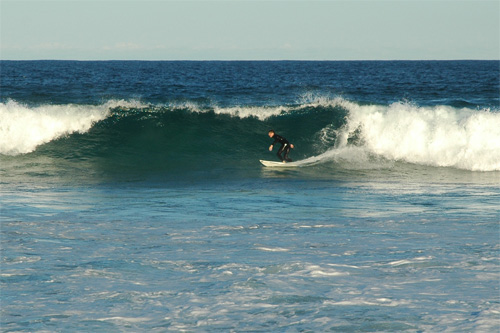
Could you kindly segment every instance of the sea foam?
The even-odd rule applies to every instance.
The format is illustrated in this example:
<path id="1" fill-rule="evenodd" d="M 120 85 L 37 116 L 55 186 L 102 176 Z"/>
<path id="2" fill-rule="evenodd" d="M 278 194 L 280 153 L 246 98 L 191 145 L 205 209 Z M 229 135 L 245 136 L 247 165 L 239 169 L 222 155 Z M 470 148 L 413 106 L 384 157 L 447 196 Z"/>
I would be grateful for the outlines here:
<path id="1" fill-rule="evenodd" d="M 136 102 L 116 101 L 112 100 L 100 105 L 78 105 L 74 104 L 56 105 L 43 105 L 32 107 L 11 100 L 0 104 L 0 154 L 9 155 L 18 155 L 32 152 L 40 145 L 73 133 L 85 133 L 97 122 L 104 119 L 109 115 L 112 108 L 120 106 L 135 106 Z"/>
<path id="2" fill-rule="evenodd" d="M 394 103 L 388 106 L 373 105 L 367 106 L 358 105 L 354 103 L 344 102 L 343 104 L 348 110 L 347 122 L 343 127 L 335 131 L 337 135 L 336 150 L 348 147 L 354 138 L 357 146 L 372 154 L 393 160 L 426 165 L 448 167 L 477 171 L 487 171 L 500 170 L 500 113 L 496 113 L 489 110 L 476 110 L 467 108 L 459 109 L 442 105 L 422 107 L 402 102 Z"/>

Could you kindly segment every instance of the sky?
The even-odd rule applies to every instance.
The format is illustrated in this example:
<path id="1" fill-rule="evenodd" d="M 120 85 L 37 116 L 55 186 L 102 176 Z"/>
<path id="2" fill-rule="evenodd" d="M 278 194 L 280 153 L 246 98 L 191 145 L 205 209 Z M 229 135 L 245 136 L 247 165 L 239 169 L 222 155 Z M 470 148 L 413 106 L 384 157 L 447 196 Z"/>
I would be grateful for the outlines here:
<path id="1" fill-rule="evenodd" d="M 429 60 L 500 59 L 500 0 L 408 0 L 388 1 L 384 0 L 264 1 L 205 1 L 136 0 L 132 1 L 114 0 L 72 0 L 58 1 L 36 0 L 0 0 L 0 60 L 17 60 L 57 59 L 66 60 Z"/>

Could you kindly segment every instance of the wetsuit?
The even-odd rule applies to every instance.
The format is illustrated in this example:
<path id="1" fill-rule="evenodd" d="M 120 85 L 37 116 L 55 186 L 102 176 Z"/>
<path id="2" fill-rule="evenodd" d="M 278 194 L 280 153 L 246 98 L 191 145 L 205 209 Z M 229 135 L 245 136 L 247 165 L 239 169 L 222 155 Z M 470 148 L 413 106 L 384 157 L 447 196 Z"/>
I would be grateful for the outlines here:
<path id="1" fill-rule="evenodd" d="M 288 140 L 281 136 L 275 133 L 272 138 L 274 139 L 273 146 L 277 143 L 279 142 L 281 145 L 280 149 L 278 150 L 277 155 L 282 162 L 285 160 L 288 162 L 292 162 L 292 161 L 289 157 L 288 159 L 288 155 L 290 148 L 290 144 Z M 284 152 L 284 156 L 280 155 Z"/>

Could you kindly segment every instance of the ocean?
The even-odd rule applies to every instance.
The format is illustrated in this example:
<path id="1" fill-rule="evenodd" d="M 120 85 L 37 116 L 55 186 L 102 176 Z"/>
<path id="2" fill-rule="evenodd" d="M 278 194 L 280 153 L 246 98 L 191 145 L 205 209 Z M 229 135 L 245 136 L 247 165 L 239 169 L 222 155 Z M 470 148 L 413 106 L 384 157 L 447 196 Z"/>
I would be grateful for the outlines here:
<path id="1" fill-rule="evenodd" d="M 0 111 L 1 331 L 6 332 L 183 332 L 303 332 L 499 332 L 500 319 L 500 61 L 0 61 Z M 300 165 L 288 168 L 266 168 L 258 160 L 279 160 L 267 134 L 271 128 L 294 144 L 289 156 Z"/>

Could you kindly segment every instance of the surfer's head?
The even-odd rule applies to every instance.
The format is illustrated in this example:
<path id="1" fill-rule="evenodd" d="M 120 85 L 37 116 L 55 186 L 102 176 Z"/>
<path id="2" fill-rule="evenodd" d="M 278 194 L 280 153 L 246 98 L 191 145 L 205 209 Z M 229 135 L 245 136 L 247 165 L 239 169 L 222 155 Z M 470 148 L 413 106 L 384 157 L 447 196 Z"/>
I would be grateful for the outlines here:
<path id="1" fill-rule="evenodd" d="M 269 130 L 268 133 L 269 137 L 271 137 L 272 138 L 275 134 L 274 130 Z"/>

